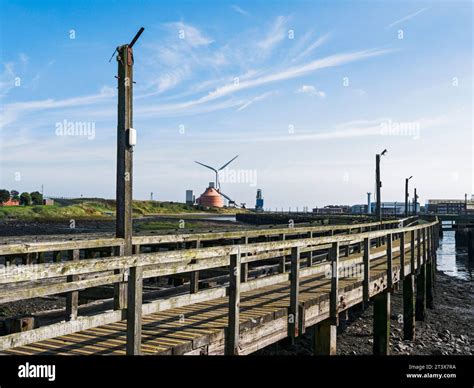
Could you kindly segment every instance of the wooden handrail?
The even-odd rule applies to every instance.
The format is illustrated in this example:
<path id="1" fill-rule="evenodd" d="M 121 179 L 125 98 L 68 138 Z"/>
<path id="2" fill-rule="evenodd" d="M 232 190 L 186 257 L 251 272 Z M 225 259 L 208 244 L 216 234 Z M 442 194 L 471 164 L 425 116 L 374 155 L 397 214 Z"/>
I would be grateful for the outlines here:
<path id="1" fill-rule="evenodd" d="M 253 229 L 228 232 L 179 233 L 179 234 L 147 236 L 134 236 L 132 239 L 132 245 L 148 245 L 170 243 L 201 241 L 224 239 L 234 239 L 248 237 L 270 236 L 284 234 L 291 235 L 308 233 L 313 232 L 325 232 L 333 230 L 347 230 L 372 227 L 381 225 L 378 221 L 369 223 L 342 225 L 308 226 L 296 226 L 293 228 L 283 228 Z M 110 237 L 98 238 L 89 239 L 60 241 L 53 241 L 1 244 L 0 242 L 0 256 L 4 255 L 19 254 L 77 249 L 82 249 L 121 246 L 124 244 L 123 239 Z M 414 217 L 404 218 L 405 219 L 384 221 L 383 220 L 382 225 L 399 224 Z M 70 237 L 68 236 L 61 236 L 64 238 Z"/>

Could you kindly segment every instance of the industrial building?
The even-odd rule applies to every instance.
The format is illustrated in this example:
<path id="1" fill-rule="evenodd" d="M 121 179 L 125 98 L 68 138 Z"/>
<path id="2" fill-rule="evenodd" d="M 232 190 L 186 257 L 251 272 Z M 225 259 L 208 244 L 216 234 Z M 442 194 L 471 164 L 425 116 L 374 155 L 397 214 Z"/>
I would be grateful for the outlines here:
<path id="1" fill-rule="evenodd" d="M 351 211 L 351 207 L 347 205 L 328 205 L 321 208 L 315 208 L 313 209 L 313 213 L 322 214 L 341 214 L 350 213 Z"/>
<path id="2" fill-rule="evenodd" d="M 193 190 L 186 190 L 186 204 L 189 205 L 194 205 L 195 203 L 195 197 L 193 193 Z"/>
<path id="3" fill-rule="evenodd" d="M 382 210 L 382 214 L 388 215 L 393 214 L 401 215 L 405 214 L 405 202 L 382 202 L 381 205 Z M 374 214 L 376 211 L 376 202 L 370 202 L 370 209 L 367 204 L 356 204 L 351 207 L 351 213 L 356 214 L 366 214 L 370 213 Z M 410 201 L 408 205 L 408 210 L 409 214 L 413 214 L 414 205 Z M 417 203 L 416 210 L 417 213 L 420 213 L 420 205 L 421 204 Z M 370 212 L 367 212 L 369 208 Z"/>
<path id="4" fill-rule="evenodd" d="M 209 182 L 209 184 L 208 188 L 206 188 L 205 192 L 199 197 L 197 201 L 198 205 L 204 206 L 207 207 L 217 207 L 221 208 L 224 207 L 224 201 L 222 196 L 216 189 L 214 185 L 214 182 Z"/>
<path id="5" fill-rule="evenodd" d="M 474 201 L 471 197 L 471 200 L 463 199 L 465 200 L 447 199 L 429 199 L 427 203 L 427 210 L 429 213 L 442 214 L 463 214 L 467 212 L 474 212 Z"/>

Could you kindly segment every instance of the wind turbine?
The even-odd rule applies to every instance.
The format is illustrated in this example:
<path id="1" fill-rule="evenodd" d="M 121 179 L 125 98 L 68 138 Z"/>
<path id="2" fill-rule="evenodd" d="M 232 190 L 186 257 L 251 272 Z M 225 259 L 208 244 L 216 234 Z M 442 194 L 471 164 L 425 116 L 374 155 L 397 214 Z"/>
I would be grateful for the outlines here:
<path id="1" fill-rule="evenodd" d="M 196 163 L 209 169 L 210 169 L 215 172 L 216 177 L 215 180 L 215 185 L 217 190 L 219 191 L 220 187 L 219 178 L 219 172 L 229 165 L 230 163 L 236 159 L 239 155 L 237 155 L 218 169 L 215 169 L 215 168 L 205 164 L 198 161 L 195 161 L 195 164 Z"/>

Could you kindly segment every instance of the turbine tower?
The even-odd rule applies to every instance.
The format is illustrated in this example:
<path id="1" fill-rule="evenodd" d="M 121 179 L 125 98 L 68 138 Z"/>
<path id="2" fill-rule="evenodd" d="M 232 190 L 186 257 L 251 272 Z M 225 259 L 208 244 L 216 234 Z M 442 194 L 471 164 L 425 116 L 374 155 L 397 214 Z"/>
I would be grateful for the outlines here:
<path id="1" fill-rule="evenodd" d="M 239 155 L 237 155 L 218 169 L 215 169 L 215 168 L 205 164 L 198 161 L 195 161 L 195 164 L 196 163 L 209 169 L 210 169 L 215 172 L 215 186 L 218 191 L 219 191 L 220 187 L 219 178 L 219 172 L 229 165 L 230 163 L 236 159 Z"/>

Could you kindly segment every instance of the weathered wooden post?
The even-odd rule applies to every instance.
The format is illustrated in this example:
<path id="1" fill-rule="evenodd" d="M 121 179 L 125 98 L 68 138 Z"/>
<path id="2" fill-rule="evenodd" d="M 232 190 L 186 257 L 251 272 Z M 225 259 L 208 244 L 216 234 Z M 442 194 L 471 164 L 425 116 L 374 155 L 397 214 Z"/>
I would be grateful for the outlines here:
<path id="1" fill-rule="evenodd" d="M 248 263 L 244 263 L 242 264 L 241 273 L 241 282 L 247 282 L 248 278 Z M 248 237 L 246 236 L 242 238 L 242 242 L 246 247 L 248 244 Z M 247 256 L 247 254 L 243 254 L 242 256 Z"/>
<path id="2" fill-rule="evenodd" d="M 363 261 L 364 272 L 363 283 L 363 307 L 366 308 L 370 299 L 370 248 L 371 244 L 370 242 L 370 238 L 364 238 L 364 243 L 363 241 L 364 246 Z"/>
<path id="3" fill-rule="evenodd" d="M 293 343 L 296 337 L 298 337 L 299 319 L 299 284 L 300 262 L 300 247 L 293 247 L 291 250 L 291 261 L 290 284 L 290 305 L 288 315 L 288 335 Z"/>
<path id="4" fill-rule="evenodd" d="M 225 345 L 225 355 L 238 355 L 239 338 L 240 330 L 239 321 L 240 313 L 240 291 L 241 269 L 241 254 L 239 249 L 237 253 L 230 255 L 229 278 L 230 279 L 229 286 L 229 305 L 228 322 L 227 335 Z"/>
<path id="5" fill-rule="evenodd" d="M 314 326 L 313 338 L 314 342 L 314 355 L 335 355 L 336 353 L 337 340 L 338 308 L 339 302 L 338 291 L 339 277 L 338 279 L 339 261 L 339 242 L 333 242 L 331 250 L 331 282 L 330 305 L 329 318 L 315 325 Z"/>
<path id="6" fill-rule="evenodd" d="M 387 289 L 378 294 L 373 297 L 374 305 L 374 313 L 373 332 L 374 336 L 373 341 L 373 353 L 376 355 L 388 355 L 390 350 L 389 348 L 390 328 L 390 296 L 393 286 L 393 263 L 392 240 L 392 234 L 390 233 L 386 235 L 387 247 L 386 253 L 387 257 Z"/>
<path id="7" fill-rule="evenodd" d="M 285 273 L 286 271 L 286 258 L 284 254 L 280 259 L 279 262 L 279 268 L 278 272 L 281 273 Z M 286 236 L 287 235 L 283 234 L 280 236 L 282 241 L 284 241 L 286 240 Z"/>
<path id="8" fill-rule="evenodd" d="M 126 282 L 120 282 L 114 284 L 114 309 L 119 310 L 123 309 L 127 307 L 127 286 Z M 116 256 L 124 256 L 124 246 L 122 245 L 114 248 L 114 252 Z M 114 274 L 120 274 L 124 275 L 125 270 L 114 270 Z"/>
<path id="9" fill-rule="evenodd" d="M 313 265 L 313 251 L 310 251 L 307 258 L 307 266 L 310 267 Z M 308 236 L 311 240 L 313 237 L 313 231 L 310 231 Z"/>
<path id="10" fill-rule="evenodd" d="M 400 253 L 400 281 L 404 280 L 405 274 L 405 232 L 401 232 L 403 233 L 400 233 L 399 241 Z"/>
<path id="11" fill-rule="evenodd" d="M 381 199 L 381 188 L 382 184 L 380 180 L 380 162 L 381 154 L 380 154 L 376 154 L 376 217 L 377 221 L 381 222 L 382 220 Z M 382 156 L 385 152 L 385 150 L 382 154 Z"/>
<path id="12" fill-rule="evenodd" d="M 405 217 L 408 217 L 409 215 L 409 208 L 408 210 L 409 194 L 408 188 L 409 180 L 413 177 L 411 176 L 408 178 L 406 178 L 405 183 Z"/>
<path id="13" fill-rule="evenodd" d="M 190 293 L 197 293 L 199 290 L 199 271 L 194 271 L 190 273 Z M 196 249 L 199 249 L 200 247 L 200 240 L 196 240 L 195 245 Z"/>
<path id="14" fill-rule="evenodd" d="M 432 238 L 431 227 L 427 227 L 425 235 L 427 239 L 426 243 L 427 255 L 426 253 L 427 258 L 426 265 L 426 306 L 431 309 L 434 308 L 433 299 L 433 266 L 432 243 Z"/>
<path id="15" fill-rule="evenodd" d="M 417 258 L 417 271 L 419 272 L 421 268 L 422 263 L 421 244 L 421 233 L 420 229 L 417 229 L 416 232 L 417 240 L 416 238 Z"/>
<path id="16" fill-rule="evenodd" d="M 78 291 L 67 292 L 66 301 L 66 320 L 68 321 L 77 319 L 78 307 Z M 68 251 L 68 259 L 71 261 L 78 261 L 80 257 L 80 251 L 77 249 L 73 249 L 75 250 Z M 72 282 L 77 281 L 79 277 L 76 275 L 68 275 L 67 278 L 67 282 Z"/>
<path id="17" fill-rule="evenodd" d="M 415 317 L 417 321 L 425 321 L 426 297 L 426 266 L 421 263 L 421 237 L 420 228 L 417 231 L 417 254 L 418 272 L 416 280 L 416 296 Z"/>
<path id="18" fill-rule="evenodd" d="M 373 353 L 376 355 L 389 355 L 390 322 L 390 292 L 385 291 L 378 294 L 373 297 L 374 307 L 374 326 Z"/>
<path id="19" fill-rule="evenodd" d="M 436 225 L 431 227 L 431 232 L 432 256 L 432 263 L 433 269 L 432 267 L 433 285 L 433 287 L 436 281 L 436 277 L 437 259 L 436 250 L 437 252 L 437 238 L 438 240 L 437 233 L 437 227 Z"/>
<path id="20" fill-rule="evenodd" d="M 387 240 L 386 246 L 387 245 L 386 251 L 387 261 L 387 290 L 388 292 L 392 292 L 393 286 L 393 255 L 392 246 L 393 244 L 392 239 L 392 235 L 393 234 L 389 233 L 386 238 Z"/>
<path id="21" fill-rule="evenodd" d="M 127 256 L 132 255 L 132 203 L 133 197 L 132 193 L 133 183 L 133 148 L 136 142 L 135 130 L 133 128 L 133 66 L 134 62 L 133 51 L 133 46 L 143 31 L 143 26 L 138 32 L 130 43 L 116 48 L 117 55 L 118 69 L 117 80 L 118 90 L 117 143 L 116 200 L 116 237 L 124 239 L 123 255 Z M 119 305 L 121 300 L 123 303 L 123 296 L 126 292 L 124 284 L 120 284 L 116 287 L 115 296 L 115 306 L 123 309 L 125 306 Z"/>
<path id="22" fill-rule="evenodd" d="M 415 285 L 415 235 L 414 231 L 411 231 L 410 236 L 410 272 L 406 274 L 403 280 L 403 322 L 404 340 L 413 340 L 415 337 L 415 291 L 414 293 Z"/>
<path id="23" fill-rule="evenodd" d="M 128 283 L 127 314 L 127 332 L 126 355 L 137 355 L 141 354 L 141 342 L 142 320 L 142 305 L 143 283 L 143 267 L 139 266 L 130 268 L 129 272 Z"/>

